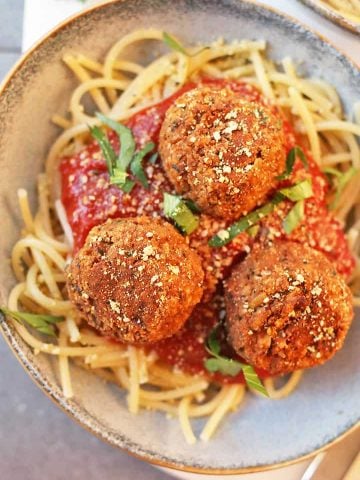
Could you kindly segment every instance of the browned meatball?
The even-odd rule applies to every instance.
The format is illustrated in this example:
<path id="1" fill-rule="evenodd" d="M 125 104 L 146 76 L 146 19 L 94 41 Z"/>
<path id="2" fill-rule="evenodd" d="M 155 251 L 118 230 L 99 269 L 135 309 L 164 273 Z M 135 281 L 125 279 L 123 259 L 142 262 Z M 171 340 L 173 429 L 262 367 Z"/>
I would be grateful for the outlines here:
<path id="1" fill-rule="evenodd" d="M 321 364 L 332 357 L 342 346 L 353 317 L 352 297 L 349 289 L 343 279 L 323 254 L 297 243 L 286 241 L 282 241 L 267 247 L 258 247 L 241 263 L 235 267 L 229 279 L 225 282 L 228 338 L 235 351 L 251 364 L 274 374 L 280 374 Z"/>
<path id="2" fill-rule="evenodd" d="M 171 336 L 181 328 L 202 296 L 203 290 L 203 273 L 199 257 L 186 243 L 183 237 L 169 224 L 162 220 L 139 217 L 133 218 L 111 220 L 91 230 L 84 246 L 75 256 L 68 270 L 67 283 L 69 296 L 80 316 L 104 335 L 118 339 L 124 342 L 149 343 Z"/>
<path id="3" fill-rule="evenodd" d="M 161 129 L 159 148 L 165 171 L 177 192 L 193 200 L 204 212 L 216 217 L 231 220 L 236 219 L 255 208 L 276 184 L 276 177 L 284 170 L 285 160 L 284 135 L 281 118 L 270 108 L 258 102 L 250 102 L 243 99 L 227 87 L 223 88 L 204 86 L 190 91 L 182 95 L 167 112 Z"/>

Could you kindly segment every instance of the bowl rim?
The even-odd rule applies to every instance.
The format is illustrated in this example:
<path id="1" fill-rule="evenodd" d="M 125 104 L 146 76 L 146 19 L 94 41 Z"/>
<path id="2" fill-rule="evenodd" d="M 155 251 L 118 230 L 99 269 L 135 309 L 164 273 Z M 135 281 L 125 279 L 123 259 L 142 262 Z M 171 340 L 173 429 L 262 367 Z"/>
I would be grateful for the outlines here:
<path id="1" fill-rule="evenodd" d="M 357 429 L 360 425 L 360 419 L 334 438 L 316 449 L 303 455 L 285 461 L 252 467 L 232 468 L 221 469 L 217 468 L 203 468 L 186 465 L 169 460 L 164 460 L 143 452 L 139 453 L 131 450 L 129 446 L 119 444 L 114 441 L 114 437 L 102 434 L 95 426 L 95 422 L 87 424 L 78 416 L 76 411 L 62 394 L 47 387 L 48 383 L 46 378 L 23 353 L 10 326 L 6 320 L 5 316 L 0 310 L 0 330 L 3 337 L 22 367 L 30 377 L 33 382 L 40 388 L 45 395 L 70 418 L 83 428 L 113 447 L 121 450 L 136 458 L 147 462 L 156 466 L 191 473 L 217 475 L 231 475 L 263 472 L 287 467 L 310 458 L 338 443 Z M 46 42 L 78 19 L 112 4 L 120 4 L 130 0 L 107 0 L 86 8 L 68 17 L 45 34 L 20 56 L 18 60 L 9 71 L 0 84 L 0 98 L 9 87 L 10 89 L 12 79 L 31 55 L 41 48 Z M 309 32 L 344 58 L 353 70 L 360 72 L 360 66 L 345 52 L 340 49 L 330 40 L 312 28 L 288 14 L 273 7 L 254 0 L 235 0 L 269 12 L 284 19 L 305 32 Z"/>
<path id="2" fill-rule="evenodd" d="M 341 27 L 346 29 L 351 32 L 355 34 L 360 35 L 360 24 L 353 21 L 344 16 L 339 12 L 331 8 L 326 6 L 322 1 L 312 0 L 301 0 L 301 2 L 312 9 L 319 14 L 326 18 L 333 23 L 334 23 Z"/>

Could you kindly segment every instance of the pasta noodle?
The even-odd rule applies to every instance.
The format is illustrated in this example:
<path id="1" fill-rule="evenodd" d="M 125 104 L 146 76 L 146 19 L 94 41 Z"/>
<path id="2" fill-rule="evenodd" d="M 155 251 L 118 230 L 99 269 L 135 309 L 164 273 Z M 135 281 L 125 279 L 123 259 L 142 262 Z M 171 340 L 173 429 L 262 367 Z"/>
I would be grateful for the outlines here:
<path id="1" fill-rule="evenodd" d="M 70 359 L 107 381 L 114 382 L 128 391 L 127 400 L 129 411 L 136 413 L 142 408 L 162 411 L 179 418 L 182 431 L 189 444 L 197 441 L 189 419 L 203 417 L 207 419 L 199 438 L 208 441 L 228 413 L 237 410 L 243 400 L 246 390 L 243 385 L 227 385 L 219 387 L 199 376 L 193 376 L 173 370 L 161 364 L 154 353 L 146 353 L 138 347 L 115 344 L 96 334 L 77 321 L 64 292 L 65 277 L 64 273 L 73 244 L 72 232 L 67 222 L 65 210 L 58 198 L 56 175 L 58 159 L 63 152 L 75 149 L 85 141 L 89 125 L 99 125 L 99 120 L 86 110 L 82 102 L 85 95 L 90 94 L 97 108 L 113 119 L 120 121 L 170 95 L 187 81 L 204 73 L 218 78 L 243 79 L 259 87 L 263 93 L 282 109 L 308 143 L 316 161 L 321 165 L 359 168 L 360 163 L 359 148 L 355 135 L 360 135 L 360 125 L 343 119 L 340 100 L 335 90 L 324 81 L 299 77 L 291 60 L 285 58 L 280 71 L 265 55 L 265 42 L 244 41 L 225 44 L 220 40 L 204 50 L 197 48 L 188 50 L 198 55 L 187 56 L 179 52 L 169 52 L 144 67 L 127 59 L 124 52 L 127 47 L 139 41 L 162 40 L 163 32 L 153 29 L 136 31 L 124 37 L 110 49 L 103 64 L 83 55 L 66 55 L 63 60 L 81 82 L 71 96 L 68 116 L 53 115 L 53 122 L 65 129 L 52 146 L 46 164 L 46 173 L 39 176 L 39 209 L 35 216 L 31 213 L 27 192 L 21 188 L 18 193 L 20 209 L 24 224 L 22 238 L 15 244 L 12 254 L 12 264 L 18 283 L 11 292 L 8 303 L 11 310 L 21 310 L 21 306 L 33 311 L 65 316 L 66 320 L 59 327 L 58 343 L 45 343 L 27 330 L 24 326 L 14 323 L 16 330 L 36 353 L 45 353 L 58 357 L 61 382 L 65 397 L 70 398 L 73 394 Z M 339 203 L 338 214 L 343 220 L 359 199 L 359 183 L 355 179 L 342 193 Z M 294 372 L 283 387 L 276 390 L 274 380 L 269 379 L 264 382 L 272 398 L 280 399 L 290 394 L 300 382 L 302 372 Z M 353 253 L 358 259 L 360 220 L 355 220 L 349 232 Z M 360 267 L 357 268 L 351 283 L 356 286 L 360 277 Z M 355 6 L 358 2 L 342 2 L 331 0 L 333 4 L 347 3 Z M 54 226 L 54 215 L 62 230 Z M 360 218 L 360 209 L 356 209 L 356 218 Z M 358 296 L 353 303 L 360 305 Z"/>
<path id="2" fill-rule="evenodd" d="M 360 0 L 320 0 L 320 3 L 324 4 L 335 12 L 341 15 L 351 21 L 360 24 Z"/>

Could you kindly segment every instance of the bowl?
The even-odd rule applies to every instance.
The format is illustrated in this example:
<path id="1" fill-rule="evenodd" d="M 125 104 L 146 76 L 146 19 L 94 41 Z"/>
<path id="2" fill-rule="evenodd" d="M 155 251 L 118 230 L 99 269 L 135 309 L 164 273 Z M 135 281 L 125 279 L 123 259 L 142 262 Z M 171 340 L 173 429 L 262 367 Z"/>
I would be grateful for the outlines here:
<path id="1" fill-rule="evenodd" d="M 0 153 L 1 175 L 0 179 L 2 231 L 0 238 L 0 251 L 2 266 L 0 273 L 0 296 L 2 305 L 15 281 L 8 261 L 12 246 L 18 237 L 21 224 L 17 201 L 16 190 L 21 187 L 28 189 L 33 206 L 36 202 L 35 185 L 37 174 L 43 170 L 46 153 L 59 132 L 49 121 L 53 112 L 64 113 L 75 81 L 60 60 L 67 52 L 79 52 L 100 58 L 119 37 L 137 28 L 155 26 L 178 35 L 188 43 L 205 42 L 222 36 L 229 40 L 236 38 L 260 38 L 269 41 L 269 55 L 277 60 L 289 55 L 300 65 L 304 74 L 316 77 L 329 78 L 341 95 L 345 111 L 350 114 L 354 100 L 360 98 L 360 72 L 352 63 L 332 46 L 290 18 L 252 2 L 233 0 L 179 0 L 175 2 L 168 0 L 124 0 L 109 2 L 93 8 L 62 23 L 24 55 L 3 83 L 0 92 L 0 120 L 1 124 Z M 194 447 L 185 443 L 177 419 L 168 419 L 160 413 L 146 411 L 136 415 L 130 414 L 125 405 L 124 393 L 118 388 L 75 366 L 71 367 L 76 396 L 70 400 L 65 398 L 59 386 L 58 372 L 51 358 L 33 353 L 17 334 L 12 325 L 1 318 L 1 331 L 20 363 L 41 389 L 67 414 L 91 432 L 112 445 L 150 462 L 177 469 L 200 473 L 231 474 L 265 470 L 289 464 L 329 445 L 356 427 L 360 416 L 360 380 L 359 361 L 360 325 L 355 321 L 343 350 L 325 366 L 308 371 L 300 387 L 289 397 L 280 401 L 270 401 L 249 395 L 240 411 L 232 414 L 209 443 L 199 442 Z M 195 433 L 200 432 L 202 423 L 201 419 L 195 423 Z"/>
<path id="2" fill-rule="evenodd" d="M 324 2 L 320 0 L 300 0 L 305 4 L 332 22 L 355 33 L 360 34 L 360 23 L 354 21 L 341 14 L 341 13 L 332 8 Z"/>

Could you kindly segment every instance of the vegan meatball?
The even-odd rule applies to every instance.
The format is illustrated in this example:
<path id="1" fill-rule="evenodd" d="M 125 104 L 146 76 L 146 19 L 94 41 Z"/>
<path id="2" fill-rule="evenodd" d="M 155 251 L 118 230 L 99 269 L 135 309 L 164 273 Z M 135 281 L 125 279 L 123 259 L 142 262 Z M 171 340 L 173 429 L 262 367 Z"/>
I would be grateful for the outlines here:
<path id="1" fill-rule="evenodd" d="M 110 220 L 91 230 L 82 249 L 75 256 L 68 270 L 67 277 L 67 286 L 70 299 L 81 317 L 104 335 L 126 342 L 149 343 L 171 336 L 181 328 L 202 296 L 203 290 L 203 274 L 200 258 L 186 243 L 183 237 L 168 223 L 162 220 L 143 217 Z"/>
<path id="2" fill-rule="evenodd" d="M 178 193 L 192 199 L 204 213 L 223 219 L 234 220 L 254 209 L 276 184 L 276 178 L 285 168 L 285 139 L 280 116 L 271 108 L 262 103 L 246 101 L 228 87 L 204 86 L 187 92 L 177 99 L 167 112 L 160 133 L 159 149 L 165 171 Z"/>
<path id="3" fill-rule="evenodd" d="M 288 241 L 279 242 L 267 247 L 259 246 L 252 251 L 245 260 L 234 268 L 230 277 L 225 283 L 225 295 L 227 315 L 227 325 L 229 341 L 237 353 L 253 366 L 266 370 L 272 374 L 280 374 L 321 364 L 331 358 L 342 346 L 353 317 L 352 297 L 349 289 L 343 279 L 323 254 L 300 244 Z"/>

